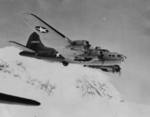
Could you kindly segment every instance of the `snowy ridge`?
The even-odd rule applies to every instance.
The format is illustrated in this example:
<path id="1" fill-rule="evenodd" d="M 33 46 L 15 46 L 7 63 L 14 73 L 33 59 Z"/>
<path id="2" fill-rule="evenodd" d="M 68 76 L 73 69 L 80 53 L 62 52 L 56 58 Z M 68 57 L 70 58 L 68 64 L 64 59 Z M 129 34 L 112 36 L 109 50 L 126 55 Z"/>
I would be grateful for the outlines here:
<path id="1" fill-rule="evenodd" d="M 0 116 L 5 117 L 101 117 L 141 117 L 144 113 L 144 117 L 148 117 L 150 111 L 149 107 L 130 104 L 122 98 L 118 91 L 114 87 L 109 81 L 109 77 L 104 74 L 103 72 L 88 68 L 83 67 L 79 65 L 70 65 L 66 67 L 59 63 L 52 63 L 41 60 L 25 57 L 20 56 L 17 54 L 21 51 L 19 49 L 12 47 L 6 47 L 1 49 L 0 50 L 0 88 L 1 92 L 10 93 L 34 99 L 40 101 L 42 105 L 36 108 L 26 107 L 18 107 L 0 106 L 2 109 L 0 112 Z"/>
<path id="2" fill-rule="evenodd" d="M 41 61 L 43 60 L 31 59 L 33 58 L 22 57 L 18 55 L 19 50 L 13 47 L 6 47 L 6 48 L 0 50 L 0 74 L 3 78 L 7 78 L 11 76 L 11 77 L 20 79 L 33 86 L 45 92 L 49 95 L 50 95 L 54 94 L 54 90 L 57 90 L 57 88 L 63 89 L 66 90 L 68 89 L 67 85 L 72 87 L 74 91 L 75 90 L 78 90 L 80 95 L 83 97 L 88 96 L 98 96 L 102 98 L 117 99 L 119 96 L 118 100 L 122 100 L 120 97 L 118 92 L 111 85 L 108 81 L 108 78 L 100 71 L 95 71 L 88 68 L 83 68 L 82 66 L 76 65 L 71 65 L 67 67 L 63 67 L 62 65 L 58 63 L 57 64 Z M 58 79 L 58 74 L 60 74 L 60 76 Z M 58 86 L 60 85 L 65 85 L 63 86 Z M 3 53 L 7 53 L 8 54 L 3 54 Z"/>

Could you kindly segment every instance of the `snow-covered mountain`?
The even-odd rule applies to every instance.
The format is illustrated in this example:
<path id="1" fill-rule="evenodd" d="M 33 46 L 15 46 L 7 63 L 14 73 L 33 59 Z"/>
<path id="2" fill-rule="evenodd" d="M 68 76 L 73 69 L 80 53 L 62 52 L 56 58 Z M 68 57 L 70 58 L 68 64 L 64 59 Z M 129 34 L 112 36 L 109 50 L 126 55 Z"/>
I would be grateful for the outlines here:
<path id="1" fill-rule="evenodd" d="M 118 91 L 117 91 L 109 81 L 109 77 L 104 74 L 103 72 L 88 68 L 83 67 L 79 65 L 69 65 L 68 67 L 64 67 L 62 64 L 56 63 L 45 62 L 45 61 L 32 58 L 23 57 L 18 55 L 20 51 L 19 49 L 12 47 L 7 47 L 0 49 L 0 91 L 3 92 L 33 99 L 41 102 L 41 106 L 37 107 L 16 106 L 12 105 L 0 105 L 0 117 L 61 117 L 136 117 L 147 117 L 150 113 L 150 107 L 134 104 L 130 104 L 122 98 Z"/>

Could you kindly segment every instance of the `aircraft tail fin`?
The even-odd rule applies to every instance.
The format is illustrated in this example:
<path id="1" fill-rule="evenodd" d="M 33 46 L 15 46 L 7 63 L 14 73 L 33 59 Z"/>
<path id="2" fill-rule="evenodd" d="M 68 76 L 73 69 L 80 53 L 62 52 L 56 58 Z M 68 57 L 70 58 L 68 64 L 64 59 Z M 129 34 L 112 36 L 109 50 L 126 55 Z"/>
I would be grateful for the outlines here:
<path id="1" fill-rule="evenodd" d="M 29 37 L 28 41 L 26 45 L 26 47 L 36 51 L 41 50 L 43 47 L 44 49 L 44 46 L 40 39 L 40 36 L 35 32 L 33 32 Z"/>

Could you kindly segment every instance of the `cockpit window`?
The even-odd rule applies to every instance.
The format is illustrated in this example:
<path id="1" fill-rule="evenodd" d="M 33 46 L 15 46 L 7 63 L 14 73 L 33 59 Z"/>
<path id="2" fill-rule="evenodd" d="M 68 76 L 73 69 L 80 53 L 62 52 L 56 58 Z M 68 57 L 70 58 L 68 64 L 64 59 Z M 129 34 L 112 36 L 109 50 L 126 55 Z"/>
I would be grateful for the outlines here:
<path id="1" fill-rule="evenodd" d="M 87 48 L 90 48 L 91 45 L 90 44 L 88 41 L 84 41 L 86 42 L 84 43 Z"/>
<path id="2" fill-rule="evenodd" d="M 103 49 L 101 50 L 104 52 L 109 52 L 109 50 Z"/>
<path id="3" fill-rule="evenodd" d="M 121 57 L 121 55 L 117 55 L 117 57 Z"/>
<path id="4" fill-rule="evenodd" d="M 86 45 L 89 45 L 89 42 L 87 41 L 85 41 Z"/>
<path id="5" fill-rule="evenodd" d="M 95 49 L 97 50 L 101 50 L 101 47 L 96 46 Z"/>

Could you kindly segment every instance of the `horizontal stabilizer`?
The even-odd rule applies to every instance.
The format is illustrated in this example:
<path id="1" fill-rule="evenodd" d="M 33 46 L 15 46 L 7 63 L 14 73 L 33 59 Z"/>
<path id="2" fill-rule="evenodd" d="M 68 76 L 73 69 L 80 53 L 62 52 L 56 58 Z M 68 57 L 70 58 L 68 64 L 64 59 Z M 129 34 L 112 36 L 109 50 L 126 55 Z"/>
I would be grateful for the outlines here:
<path id="1" fill-rule="evenodd" d="M 35 52 L 35 51 L 29 48 L 28 48 L 25 46 L 21 44 L 14 41 L 10 41 L 8 42 L 19 48 L 25 51 L 31 52 Z"/>
<path id="2" fill-rule="evenodd" d="M 15 96 L 10 95 L 2 93 L 0 93 L 0 103 L 7 104 L 20 105 L 24 105 L 35 106 L 39 106 L 40 104 L 40 103 L 34 100 L 29 99 Z"/>

